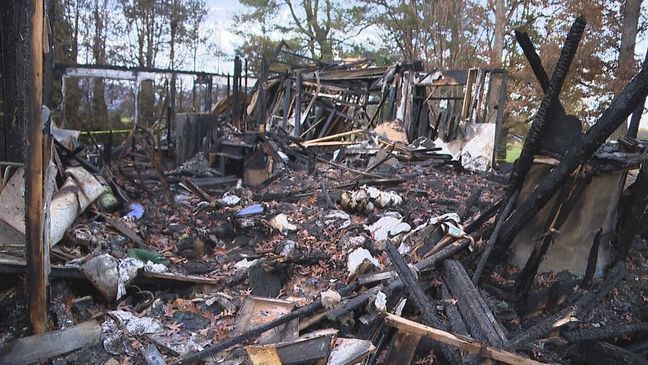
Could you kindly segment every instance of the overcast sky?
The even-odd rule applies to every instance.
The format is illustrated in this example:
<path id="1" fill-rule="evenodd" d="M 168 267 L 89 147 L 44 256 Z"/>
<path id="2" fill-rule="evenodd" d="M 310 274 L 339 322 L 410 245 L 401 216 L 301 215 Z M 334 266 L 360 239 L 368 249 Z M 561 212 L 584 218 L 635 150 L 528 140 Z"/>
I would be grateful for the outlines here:
<path id="1" fill-rule="evenodd" d="M 226 59 L 218 59 L 215 66 L 212 61 L 208 61 L 208 58 L 204 60 L 209 64 L 202 65 L 211 71 L 220 72 L 232 72 L 233 66 L 229 60 L 234 56 L 234 50 L 242 41 L 235 35 L 231 31 L 233 25 L 233 16 L 242 9 L 237 0 L 205 0 L 207 7 L 207 19 L 205 23 L 205 27 L 212 32 L 214 38 L 212 41 L 216 43 L 222 51 L 228 55 Z"/>
<path id="2" fill-rule="evenodd" d="M 234 51 L 243 41 L 231 31 L 235 25 L 233 19 L 235 15 L 243 9 L 237 0 L 205 0 L 207 7 L 207 19 L 204 26 L 212 33 L 212 42 L 216 43 L 219 47 L 227 56 L 223 59 L 215 59 L 209 55 L 202 55 L 201 59 L 198 63 L 197 68 L 206 71 L 231 73 L 233 69 L 233 64 L 231 60 L 234 55 Z M 645 53 L 648 46 L 645 35 L 639 35 L 635 52 L 637 58 L 643 59 Z M 642 12 L 648 12 L 648 1 L 642 5 Z M 368 35 L 375 39 L 377 34 Z"/>

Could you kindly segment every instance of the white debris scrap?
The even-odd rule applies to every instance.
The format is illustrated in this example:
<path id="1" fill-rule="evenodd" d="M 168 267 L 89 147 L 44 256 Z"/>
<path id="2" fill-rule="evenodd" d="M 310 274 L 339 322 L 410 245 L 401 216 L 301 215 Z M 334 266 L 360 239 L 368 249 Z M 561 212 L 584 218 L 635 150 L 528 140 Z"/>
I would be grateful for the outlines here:
<path id="1" fill-rule="evenodd" d="M 357 248 L 348 255 L 347 260 L 347 267 L 349 272 L 349 276 L 353 275 L 356 271 L 359 266 L 366 260 L 370 261 L 374 266 L 379 266 L 379 262 L 375 259 L 367 249 L 363 248 Z"/>
<path id="2" fill-rule="evenodd" d="M 335 210 L 331 211 L 324 217 L 325 219 L 324 223 L 327 225 L 334 223 L 338 220 L 342 220 L 345 222 L 338 228 L 340 229 L 345 228 L 351 225 L 351 216 L 347 213 L 343 211 L 339 210 Z"/>
<path id="3" fill-rule="evenodd" d="M 255 259 L 251 261 L 248 261 L 247 258 L 245 258 L 239 261 L 234 265 L 236 269 L 241 270 L 247 269 L 251 267 L 257 263 L 258 259 Z"/>
<path id="4" fill-rule="evenodd" d="M 145 266 L 142 261 L 132 257 L 128 257 L 120 261 L 118 266 L 119 278 L 118 282 L 116 300 L 118 300 L 126 294 L 126 287 L 136 276 L 139 269 Z"/>
<path id="5" fill-rule="evenodd" d="M 330 289 L 321 293 L 321 298 L 322 306 L 327 309 L 331 309 L 340 303 L 341 299 L 341 295 L 337 292 L 333 290 Z"/>
<path id="6" fill-rule="evenodd" d="M 386 305 L 387 303 L 386 298 L 386 294 L 381 291 L 379 291 L 376 296 L 374 303 L 375 306 L 377 310 L 381 312 L 385 312 L 387 309 Z"/>
<path id="7" fill-rule="evenodd" d="M 221 203 L 228 206 L 234 206 L 238 204 L 241 200 L 241 198 L 235 195 L 226 192 L 223 196 L 219 201 Z"/>
<path id="8" fill-rule="evenodd" d="M 432 225 L 437 225 L 441 227 L 445 233 L 457 238 L 462 238 L 468 236 L 463 230 L 460 217 L 455 213 L 448 213 L 437 217 L 430 218 L 428 223 Z"/>
<path id="9" fill-rule="evenodd" d="M 361 189 L 350 191 L 345 191 L 341 197 L 341 203 L 342 207 L 348 210 L 361 212 L 373 210 L 375 206 L 382 208 L 401 205 L 403 201 L 402 197 L 393 191 L 386 192 L 373 187 L 369 187 L 365 185 L 360 188 Z"/>
<path id="10" fill-rule="evenodd" d="M 380 218 L 379 220 L 368 226 L 365 226 L 365 230 L 369 231 L 374 239 L 379 242 L 388 240 L 389 238 L 405 232 L 409 232 L 412 228 L 409 224 L 403 221 L 404 218 L 399 214 L 394 212 Z"/>
<path id="11" fill-rule="evenodd" d="M 287 215 L 283 213 L 276 216 L 270 221 L 270 225 L 274 228 L 280 232 L 289 231 L 295 231 L 299 228 L 297 226 L 289 222 Z"/>
<path id="12" fill-rule="evenodd" d="M 147 317 L 135 317 L 132 313 L 120 310 L 109 312 L 113 317 L 117 318 L 126 328 L 131 335 L 138 336 L 146 334 L 152 334 L 160 332 L 163 330 L 163 326 L 161 322 L 153 318 Z"/>

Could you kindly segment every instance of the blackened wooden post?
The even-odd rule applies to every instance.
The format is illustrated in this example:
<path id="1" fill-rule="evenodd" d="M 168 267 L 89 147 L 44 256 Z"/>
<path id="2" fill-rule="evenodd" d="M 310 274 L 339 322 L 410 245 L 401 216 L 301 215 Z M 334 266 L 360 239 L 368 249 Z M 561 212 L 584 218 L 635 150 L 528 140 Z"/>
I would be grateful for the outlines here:
<path id="1" fill-rule="evenodd" d="M 301 134 L 301 110 L 302 96 L 301 73 L 297 72 L 296 75 L 296 79 L 295 83 L 296 87 L 296 95 L 294 109 L 294 121 L 295 125 L 294 132 L 294 136 L 299 137 Z"/>
<path id="2" fill-rule="evenodd" d="M 33 13 L 31 21 L 30 44 L 31 83 L 26 91 L 26 135 L 25 141 L 27 154 L 26 163 L 25 195 L 26 205 L 25 215 L 26 227 L 26 256 L 27 260 L 30 321 L 33 334 L 41 334 L 46 331 L 47 317 L 47 263 L 44 236 L 43 211 L 43 136 L 41 124 L 43 67 L 42 37 L 43 31 L 43 2 L 39 0 L 33 0 Z"/>
<path id="3" fill-rule="evenodd" d="M 212 103 L 213 84 L 213 80 L 210 75 L 206 75 L 207 85 L 207 91 L 205 97 L 205 110 L 207 113 L 211 113 Z"/>
<path id="4" fill-rule="evenodd" d="M 234 67 L 233 84 L 232 82 L 233 90 L 232 115 L 232 119 L 233 125 L 237 128 L 241 129 L 240 122 L 240 112 L 241 108 L 240 103 L 240 96 L 241 62 L 240 57 L 236 56 L 234 59 Z"/>
<path id="5" fill-rule="evenodd" d="M 170 83 L 168 111 L 167 122 L 167 143 L 170 144 L 172 139 L 172 131 L 174 130 L 176 123 L 176 83 L 177 75 L 174 73 L 172 73 Z M 170 145 L 166 153 L 170 156 L 172 150 Z"/>
<path id="6" fill-rule="evenodd" d="M 292 85 L 291 78 L 287 77 L 285 81 L 284 80 L 285 85 L 283 105 L 283 109 L 282 130 L 286 131 L 288 119 L 290 117 L 289 113 L 290 109 L 290 103 L 292 99 L 291 90 L 292 92 Z"/>
<path id="7" fill-rule="evenodd" d="M 30 67 L 25 61 L 29 48 L 29 28 L 31 12 L 31 1 L 12 1 L 3 3 L 0 7 L 0 72 L 2 76 L 1 84 L 2 88 L 2 118 L 0 118 L 0 160 L 12 162 L 23 162 L 25 157 L 24 134 L 26 111 L 24 93 L 26 86 L 31 83 L 28 76 Z"/>

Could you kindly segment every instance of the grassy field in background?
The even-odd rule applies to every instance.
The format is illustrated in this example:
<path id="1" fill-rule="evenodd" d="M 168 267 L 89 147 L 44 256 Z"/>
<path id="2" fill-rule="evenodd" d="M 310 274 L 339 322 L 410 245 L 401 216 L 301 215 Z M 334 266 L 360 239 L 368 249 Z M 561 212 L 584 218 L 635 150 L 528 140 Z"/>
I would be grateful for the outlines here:
<path id="1" fill-rule="evenodd" d="M 513 142 L 515 143 L 509 143 L 507 146 L 507 152 L 505 161 L 509 163 L 513 163 L 519 156 L 521 152 L 522 148 L 522 143 L 518 142 Z"/>

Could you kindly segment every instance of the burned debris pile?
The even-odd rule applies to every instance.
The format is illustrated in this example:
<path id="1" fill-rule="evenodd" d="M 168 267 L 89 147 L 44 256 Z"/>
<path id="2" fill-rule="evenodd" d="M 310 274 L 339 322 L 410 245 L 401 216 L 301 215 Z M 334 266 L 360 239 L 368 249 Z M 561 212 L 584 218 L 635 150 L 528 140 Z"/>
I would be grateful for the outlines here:
<path id="1" fill-rule="evenodd" d="M 50 270 L 49 333 L 25 337 L 25 293 L 16 279 L 0 293 L 2 326 L 0 363 L 25 364 L 50 359 L 57 364 L 179 363 L 184 364 L 409 364 L 502 362 L 508 364 L 573 363 L 640 364 L 648 361 L 647 242 L 641 238 L 648 196 L 648 141 L 637 140 L 632 132 L 617 141 L 605 140 L 644 101 L 648 91 L 648 65 L 643 68 L 585 133 L 559 102 L 560 91 L 586 23 L 579 17 L 568 35 L 559 62 L 549 77 L 525 32 L 516 35 L 545 92 L 520 157 L 509 172 L 498 170 L 494 159 L 506 90 L 505 70 L 425 71 L 417 64 L 378 68 L 364 60 L 286 66 L 273 59 L 250 95 L 238 89 L 205 114 L 178 114 L 171 139 L 163 141 L 160 124 L 135 128 L 120 146 L 80 147 L 77 132 L 55 128 L 53 120 L 45 134 L 51 156 L 46 183 Z M 4 164 L 0 200 L 0 271 L 7 277 L 25 274 L 24 172 L 20 164 Z"/>

